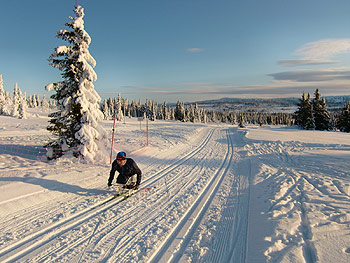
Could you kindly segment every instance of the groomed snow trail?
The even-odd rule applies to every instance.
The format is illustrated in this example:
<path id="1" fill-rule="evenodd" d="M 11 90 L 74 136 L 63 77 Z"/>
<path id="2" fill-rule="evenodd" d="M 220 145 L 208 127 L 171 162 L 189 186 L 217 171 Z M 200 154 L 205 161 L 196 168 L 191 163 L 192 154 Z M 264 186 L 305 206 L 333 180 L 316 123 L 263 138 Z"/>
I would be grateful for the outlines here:
<path id="1" fill-rule="evenodd" d="M 194 222 L 185 236 L 186 240 L 180 248 L 169 254 L 169 258 L 180 259 L 210 204 L 219 188 L 222 181 L 230 172 L 234 157 L 234 150 L 231 132 L 225 128 L 211 128 L 206 130 L 206 135 L 201 143 L 186 154 L 182 153 L 171 165 L 159 165 L 160 169 L 147 177 L 143 182 L 144 187 L 151 186 L 156 188 L 146 189 L 123 201 L 119 198 L 102 200 L 61 219 L 28 235 L 19 241 L 11 244 L 0 251 L 0 261 L 5 262 L 18 261 L 41 262 L 134 262 L 146 261 L 154 255 L 158 255 L 160 245 L 166 240 L 173 241 L 173 233 L 186 231 L 186 227 L 190 222 Z M 150 165 L 147 169 L 154 171 L 154 167 Z M 179 225 L 185 228 L 179 232 Z M 167 257 L 168 253 L 164 253 L 163 257 Z"/>
<path id="2" fill-rule="evenodd" d="M 228 126 L 155 122 L 151 144 L 145 153 L 132 156 L 140 166 L 143 172 L 142 187 L 146 188 L 125 200 L 121 197 L 113 198 L 116 190 L 106 188 L 110 165 L 88 166 L 63 158 L 56 162 L 49 163 L 9 154 L 0 155 L 5 173 L 0 176 L 0 262 L 180 262 L 340 262 L 350 262 L 350 178 L 349 173 L 350 143 L 348 134 L 329 132 L 303 131 L 287 127 L 257 127 L 239 128 Z M 339 144 L 323 142 L 325 137 L 336 135 Z M 118 138 L 118 150 L 129 150 L 121 144 L 123 138 Z M 30 143 L 33 135 L 29 135 L 24 141 Z M 124 136 L 131 128 L 124 126 Z M 18 141 L 18 137 L 14 133 L 13 140 Z M 1 138 L 6 143 L 7 137 Z"/>

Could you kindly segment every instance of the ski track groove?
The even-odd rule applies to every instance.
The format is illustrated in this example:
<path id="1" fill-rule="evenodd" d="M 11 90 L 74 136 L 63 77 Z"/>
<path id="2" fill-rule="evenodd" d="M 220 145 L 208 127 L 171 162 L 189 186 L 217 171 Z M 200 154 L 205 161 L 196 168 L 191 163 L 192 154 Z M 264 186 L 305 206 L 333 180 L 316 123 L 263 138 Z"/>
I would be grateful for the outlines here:
<path id="1" fill-rule="evenodd" d="M 220 167 L 194 203 L 187 211 L 182 218 L 168 235 L 168 236 L 163 242 L 163 243 L 146 262 L 178 262 L 183 254 L 192 237 L 199 225 L 209 207 L 232 163 L 233 155 L 233 145 L 228 131 L 226 131 L 227 147 L 228 147 L 225 158 Z M 186 229 L 186 225 L 189 221 L 189 219 L 193 220 L 190 226 Z M 177 240 L 183 240 L 178 245 Z M 172 251 L 168 253 L 170 247 Z M 195 210 L 199 209 L 199 211 Z M 194 219 L 190 218 L 194 217 Z"/>
<path id="2" fill-rule="evenodd" d="M 118 199 L 113 202 L 109 203 L 110 198 L 101 203 L 105 204 L 102 207 L 98 204 L 84 210 L 66 218 L 45 228 L 40 231 L 31 234 L 20 241 L 13 244 L 0 251 L 0 259 L 4 257 L 9 253 L 14 254 L 8 258 L 4 258 L 5 262 L 22 258 L 45 245 L 49 243 L 57 237 L 72 229 L 76 228 L 79 224 L 83 224 L 95 216 L 104 212 L 108 209 L 120 203 L 120 199 Z M 183 163 L 188 160 L 199 152 L 204 148 L 210 140 L 215 130 L 211 129 L 207 136 L 199 146 L 191 152 L 166 168 L 148 178 L 144 182 L 145 186 L 152 184 L 162 179 L 164 175 L 168 174 L 177 168 Z M 56 230 L 59 225 L 62 229 L 46 240 L 41 239 L 52 230 L 58 231 Z M 73 220 L 80 217 L 85 217 L 78 223 L 69 223 Z M 33 244 L 28 247 L 28 242 Z M 84 240 L 78 243 L 84 242 Z M 35 242 L 35 240 L 40 240 Z M 50 256 L 52 253 L 49 253 Z M 40 258 L 46 257 L 44 256 Z"/>

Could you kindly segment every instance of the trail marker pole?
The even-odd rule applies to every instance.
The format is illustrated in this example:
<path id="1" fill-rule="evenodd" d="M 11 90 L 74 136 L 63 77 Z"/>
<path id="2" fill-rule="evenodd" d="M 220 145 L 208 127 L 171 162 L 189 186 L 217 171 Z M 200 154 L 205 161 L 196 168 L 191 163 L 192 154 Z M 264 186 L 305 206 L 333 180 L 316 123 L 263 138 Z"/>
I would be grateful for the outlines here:
<path id="1" fill-rule="evenodd" d="M 114 139 L 115 127 L 116 115 L 114 115 L 114 119 L 112 132 L 112 136 L 111 149 L 110 160 L 110 164 L 112 164 L 113 148 Z"/>
<path id="2" fill-rule="evenodd" d="M 147 146 L 149 146 L 149 138 L 148 125 L 148 117 L 146 118 L 147 128 Z"/>

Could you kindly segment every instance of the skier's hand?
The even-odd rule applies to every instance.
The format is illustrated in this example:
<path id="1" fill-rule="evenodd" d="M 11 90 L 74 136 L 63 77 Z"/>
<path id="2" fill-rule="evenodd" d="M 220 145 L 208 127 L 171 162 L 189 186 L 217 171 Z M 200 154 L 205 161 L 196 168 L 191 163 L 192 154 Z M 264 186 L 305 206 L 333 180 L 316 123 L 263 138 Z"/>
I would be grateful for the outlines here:
<path id="1" fill-rule="evenodd" d="M 110 183 L 109 182 L 107 186 L 110 187 L 113 185 Z"/>
<path id="2" fill-rule="evenodd" d="M 127 190 L 128 189 L 135 189 L 135 183 L 130 183 L 132 184 L 126 185 Z"/>

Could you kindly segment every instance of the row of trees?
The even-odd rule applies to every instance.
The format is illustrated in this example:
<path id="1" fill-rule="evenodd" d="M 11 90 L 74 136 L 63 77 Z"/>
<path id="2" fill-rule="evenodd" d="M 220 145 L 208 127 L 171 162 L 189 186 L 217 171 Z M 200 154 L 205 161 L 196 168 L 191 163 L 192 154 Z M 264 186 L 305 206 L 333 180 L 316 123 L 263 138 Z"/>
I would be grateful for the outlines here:
<path id="1" fill-rule="evenodd" d="M 124 117 L 141 117 L 148 118 L 152 121 L 157 119 L 160 120 L 176 120 L 184 122 L 200 122 L 204 123 L 211 122 L 219 122 L 235 124 L 241 123 L 244 124 L 271 124 L 292 125 L 294 124 L 293 115 L 288 113 L 277 113 L 255 112 L 240 112 L 212 110 L 203 108 L 199 108 L 197 104 L 191 104 L 185 105 L 184 102 L 178 101 L 173 107 L 164 102 L 160 104 L 155 101 L 147 100 L 144 105 L 139 101 L 132 101 L 130 104 L 127 99 L 122 98 L 119 93 L 117 98 L 109 98 L 103 101 L 101 108 L 105 120 L 109 120 L 115 118 L 119 121 L 123 120 Z"/>
<path id="2" fill-rule="evenodd" d="M 314 94 L 314 98 L 310 99 L 310 95 L 308 92 L 307 97 L 304 92 L 302 96 L 298 105 L 298 110 L 294 113 L 295 123 L 297 125 L 304 129 L 311 130 L 327 130 L 338 129 L 341 131 L 350 132 L 350 107 L 348 102 L 340 112 L 333 113 L 333 114 L 328 111 L 324 97 L 321 97 L 320 93 L 317 88 Z"/>
<path id="3" fill-rule="evenodd" d="M 26 117 L 27 113 L 26 112 L 27 108 L 33 108 L 40 107 L 43 109 L 51 109 L 56 106 L 52 100 L 48 101 L 44 95 L 42 99 L 37 95 L 32 95 L 27 97 L 25 92 L 23 93 L 19 87 L 17 83 L 15 83 L 12 96 L 9 92 L 4 90 L 3 83 L 3 79 L 0 73 L 0 115 L 10 116 L 22 119 Z"/>

